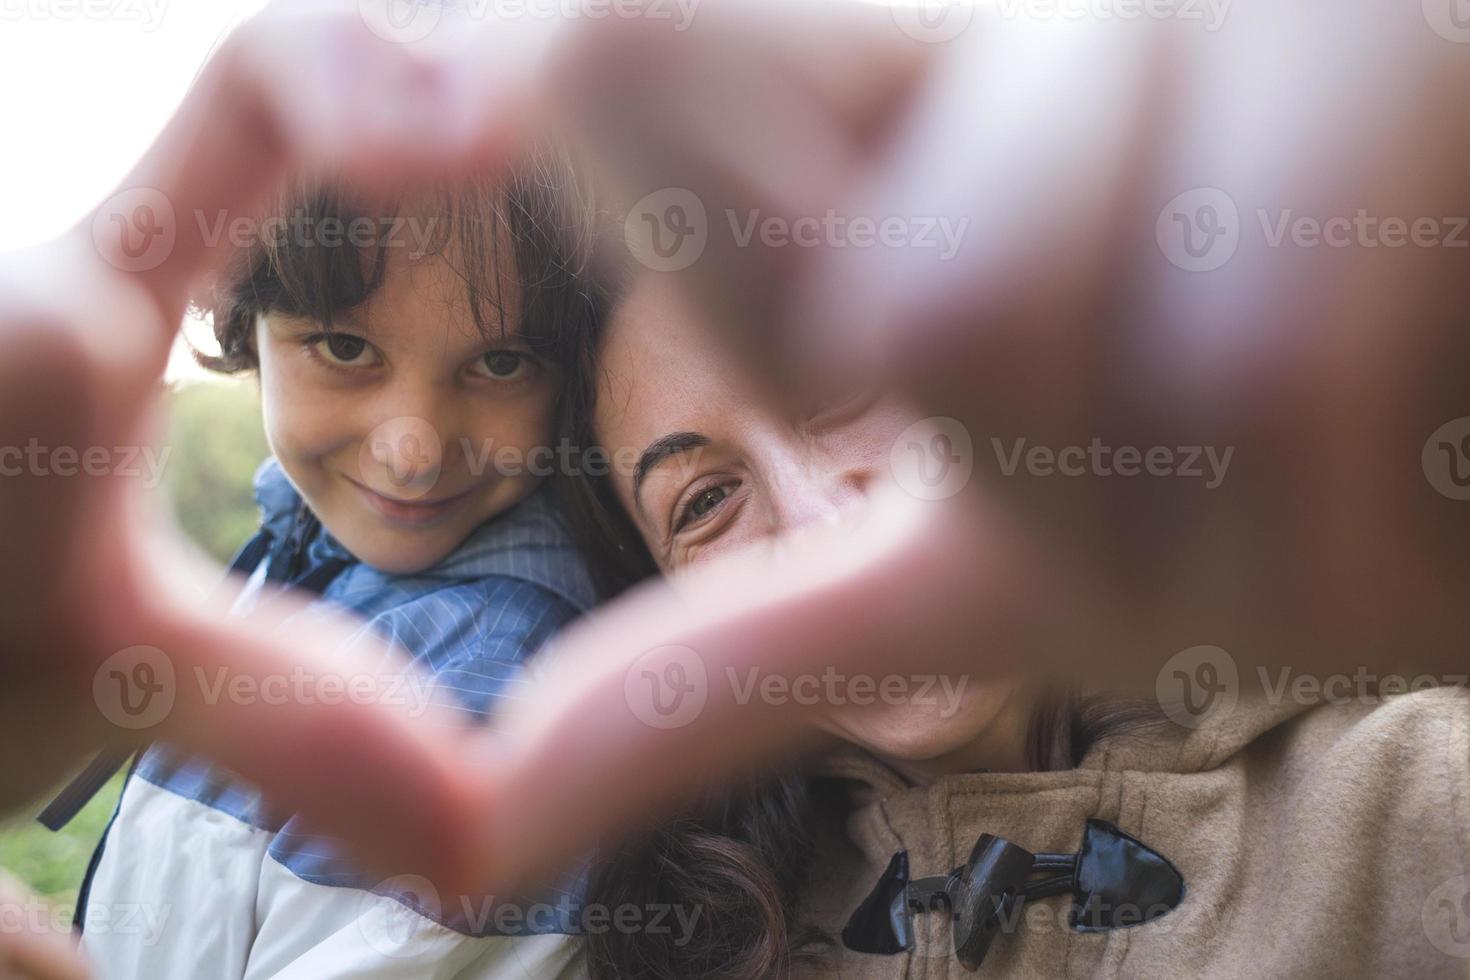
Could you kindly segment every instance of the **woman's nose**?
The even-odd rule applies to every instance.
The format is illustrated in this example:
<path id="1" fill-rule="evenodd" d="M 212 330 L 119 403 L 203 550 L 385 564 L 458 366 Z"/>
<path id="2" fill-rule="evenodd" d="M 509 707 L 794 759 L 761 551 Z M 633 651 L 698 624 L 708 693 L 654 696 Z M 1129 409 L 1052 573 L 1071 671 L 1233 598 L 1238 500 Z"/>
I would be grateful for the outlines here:
<path id="1" fill-rule="evenodd" d="M 837 526 L 857 518 L 866 504 L 872 475 L 866 466 L 843 465 L 843 460 L 818 460 L 791 467 L 777 486 L 773 488 L 775 532 L 780 533 L 818 524 Z"/>

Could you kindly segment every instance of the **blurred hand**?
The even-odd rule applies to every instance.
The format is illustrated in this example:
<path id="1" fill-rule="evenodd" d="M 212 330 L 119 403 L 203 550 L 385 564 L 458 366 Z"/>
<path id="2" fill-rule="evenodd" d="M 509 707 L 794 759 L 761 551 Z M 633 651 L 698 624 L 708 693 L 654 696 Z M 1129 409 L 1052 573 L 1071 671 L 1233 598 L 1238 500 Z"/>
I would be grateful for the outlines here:
<path id="1" fill-rule="evenodd" d="M 890 501 L 852 540 L 789 557 L 778 567 L 724 567 L 630 597 L 558 644 L 565 665 L 506 726 L 510 762 L 497 773 L 497 850 L 526 865 L 576 848 L 701 778 L 771 752 L 804 733 L 802 707 L 733 703 L 723 671 L 758 664 L 772 672 L 963 671 L 979 682 L 1017 665 L 1152 692 L 1161 664 L 1197 644 L 1225 647 L 1253 686 L 1257 667 L 1319 672 L 1463 675 L 1470 611 L 1470 509 L 1451 474 L 1470 475 L 1470 341 L 1462 223 L 1470 204 L 1460 162 L 1470 141 L 1470 48 L 1437 35 L 1418 10 L 1355 0 L 1324 19 L 1314 7 L 1240 4 L 1217 33 L 1188 22 L 976 20 L 957 41 L 926 45 L 868 8 L 709 6 L 686 32 L 652 21 L 623 22 L 567 48 L 551 90 L 632 219 L 657 226 L 673 188 L 699 201 L 675 215 L 699 243 L 687 261 L 647 263 L 681 279 L 735 348 L 787 398 L 840 382 L 895 386 L 969 434 L 976 474 L 966 490 L 942 501 Z M 916 228 L 927 217 L 967 229 L 958 250 L 738 237 L 750 220 L 808 221 L 831 214 Z M 682 684 L 702 667 L 708 704 L 672 731 L 649 723 L 630 703 L 637 679 L 673 666 Z M 1200 476 L 1127 477 L 1089 461 L 1076 477 L 1057 471 L 1057 453 L 1097 445 L 1192 460 Z M 1016 445 L 1050 451 L 1051 467 L 1014 456 Z M 1208 482 L 1207 451 L 1225 464 Z M 1403 232 L 1426 218 L 1418 245 Z"/>
<path id="2" fill-rule="evenodd" d="M 1467 512 L 1426 478 L 1420 455 L 1435 428 L 1464 414 L 1465 334 L 1454 329 L 1465 281 L 1451 250 L 1280 247 L 1255 212 L 1416 217 L 1467 214 L 1460 176 L 1466 56 L 1414 18 L 1357 0 L 1325 21 L 1281 5 L 1236 11 L 1223 31 L 1191 37 L 1186 24 L 977 22 L 948 46 L 922 43 L 870 8 L 707 5 L 685 32 L 654 20 L 591 22 L 553 44 L 550 74 L 540 75 L 545 35 L 519 49 L 499 27 L 481 32 L 473 57 L 389 44 L 324 3 L 283 25 L 280 7 L 219 57 L 157 149 L 125 186 L 160 189 L 176 210 L 240 208 L 297 162 L 340 168 L 373 189 L 458 164 L 491 165 L 541 111 L 584 138 L 627 202 L 671 186 L 695 192 L 709 217 L 709 246 L 685 277 L 779 391 L 842 377 L 897 385 L 970 433 L 980 477 L 945 502 L 887 502 L 861 533 L 770 566 L 734 566 L 630 597 L 567 636 L 557 673 L 497 735 L 476 741 L 378 709 L 176 707 L 163 734 L 216 757 L 343 838 L 378 868 L 416 868 L 446 881 L 517 880 L 677 796 L 692 781 L 771 752 L 804 733 L 802 709 L 743 706 L 718 696 L 681 729 L 650 727 L 630 705 L 627 680 L 659 646 L 689 647 L 712 674 L 734 665 L 876 669 L 900 656 L 906 669 L 993 671 L 1040 656 L 1060 670 L 1079 652 L 1137 678 L 1186 645 L 1222 644 L 1245 663 L 1436 668 L 1456 661 L 1465 628 Z M 168 651 L 180 670 L 219 663 L 244 674 L 283 669 L 329 642 L 272 639 L 258 622 L 220 624 L 167 580 L 182 559 L 155 548 L 118 481 L 27 478 L 0 483 L 0 524 L 31 564 L 3 571 L 5 696 L 35 707 L 30 717 L 7 711 L 6 789 L 14 803 L 60 773 L 66 759 L 119 733 L 98 722 L 89 687 L 110 652 L 142 642 Z M 0 444 L 107 445 L 137 436 L 189 283 L 216 257 L 181 223 L 170 257 L 155 269 L 122 273 L 84 232 L 12 274 L 1 296 Z M 958 252 L 740 244 L 731 239 L 724 215 L 822 216 L 829 207 L 853 216 L 969 219 Z M 1219 486 L 1001 468 L 990 439 L 1046 446 L 1210 446 L 1234 460 Z M 1159 228 L 1219 232 L 1223 202 L 1194 188 L 1221 188 L 1236 211 L 1236 251 L 1215 271 L 1196 271 Z"/>
<path id="3" fill-rule="evenodd" d="M 68 925 L 58 926 L 58 910 L 26 891 L 17 881 L 0 871 L 0 980 L 87 980 L 92 974 L 85 959 L 77 949 Z"/>
<path id="4" fill-rule="evenodd" d="M 1078 650 L 1145 684 L 1172 653 L 1200 643 L 1224 646 L 1244 665 L 1459 672 L 1470 618 L 1470 510 L 1446 469 L 1470 473 L 1470 336 L 1462 327 L 1470 289 L 1464 266 L 1470 198 L 1460 164 L 1470 131 L 1462 96 L 1470 77 L 1470 47 L 1440 36 L 1426 11 L 1354 0 L 1327 17 L 1293 4 L 1237 4 L 1214 26 L 1183 17 L 1034 19 L 955 4 L 947 18 L 974 18 L 952 41 L 894 11 L 823 7 L 832 22 L 811 30 L 802 6 L 749 14 L 713 7 L 682 34 L 656 21 L 631 22 L 566 59 L 557 92 L 627 203 L 672 187 L 690 189 L 703 206 L 708 242 L 680 275 L 755 368 L 795 397 L 834 380 L 901 387 L 935 416 L 958 419 L 974 448 L 969 511 L 1022 528 L 1009 551 L 973 560 L 1038 576 L 1015 587 L 1045 600 L 1008 609 L 1013 593 L 973 594 L 949 615 L 1008 620 L 1028 652 L 1070 672 Z M 811 246 L 736 233 L 754 219 L 794 225 L 826 216 L 897 223 L 915 237 L 890 246 L 829 235 Z M 1110 458 L 1083 457 L 1094 443 L 1109 451 L 1167 449 L 1181 471 L 1191 458 L 1201 477 L 1118 476 Z M 916 241 L 940 221 L 959 233 L 953 251 Z M 948 532 L 958 515 L 938 523 L 937 551 L 967 538 Z M 837 36 L 852 58 L 809 56 Z M 1063 476 L 1055 459 L 1070 448 L 1082 470 Z"/>
<path id="5" fill-rule="evenodd" d="M 0 479 L 0 537 L 11 549 L 0 573 L 0 673 L 0 808 L 14 807 L 52 786 L 92 749 L 158 737 L 208 755 L 344 839 L 373 867 L 396 873 L 410 866 L 450 883 L 482 863 L 484 793 L 454 761 L 465 736 L 449 718 L 409 719 L 405 712 L 343 699 L 337 704 L 210 702 L 198 678 L 290 678 L 297 669 L 346 676 L 358 662 L 338 652 L 352 624 L 324 624 L 315 632 L 272 637 L 272 624 L 296 607 L 292 600 L 271 601 L 249 623 L 228 619 L 197 588 L 214 577 L 145 506 L 135 478 L 71 466 L 91 450 L 107 454 L 148 446 L 159 381 L 190 291 L 203 273 L 233 257 L 209 241 L 206 230 L 255 213 L 264 195 L 289 172 L 329 169 L 366 194 L 389 190 L 413 174 L 432 179 L 460 168 L 497 166 L 511 131 L 504 100 L 531 65 L 519 51 L 502 87 L 475 88 L 494 72 L 454 65 L 448 53 L 422 53 L 374 34 L 354 3 L 280 4 L 236 34 L 207 66 L 162 137 L 94 219 L 51 246 L 8 257 L 0 270 L 0 447 L 37 447 L 43 462 L 6 455 L 14 474 Z M 137 729 L 105 703 L 130 679 L 175 701 L 155 722 Z M 358 650 L 363 671 L 381 670 L 380 650 Z"/>

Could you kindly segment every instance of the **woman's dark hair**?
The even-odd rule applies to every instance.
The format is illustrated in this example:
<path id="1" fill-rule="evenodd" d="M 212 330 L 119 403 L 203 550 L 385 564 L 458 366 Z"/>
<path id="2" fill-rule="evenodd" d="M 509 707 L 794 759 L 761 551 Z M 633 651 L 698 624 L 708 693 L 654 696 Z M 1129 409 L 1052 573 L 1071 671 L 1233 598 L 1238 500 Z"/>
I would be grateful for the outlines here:
<path id="1" fill-rule="evenodd" d="M 793 917 L 796 896 L 814 846 L 814 789 L 795 766 L 785 766 L 777 777 L 764 777 L 733 788 L 707 791 L 702 799 L 683 814 L 599 855 L 586 901 L 600 908 L 666 909 L 669 919 L 693 924 L 686 933 L 668 935 L 610 930 L 586 936 L 587 963 L 592 980 L 663 978 L 686 980 L 738 980 L 785 975 L 799 947 L 814 937 L 800 935 Z"/>
<path id="2" fill-rule="evenodd" d="M 585 557 L 602 597 L 611 598 L 641 581 L 657 575 L 659 570 L 637 529 L 616 497 L 609 472 L 604 468 L 582 467 L 578 473 L 564 474 L 554 483 L 574 539 Z M 600 256 L 603 262 L 596 289 L 598 315 L 584 345 L 567 359 L 562 398 L 561 438 L 571 446 L 581 448 L 584 461 L 599 444 L 595 431 L 594 421 L 601 370 L 600 353 L 606 325 L 625 283 L 609 275 L 607 256 Z"/>
<path id="3" fill-rule="evenodd" d="M 404 252 L 413 260 L 432 255 L 445 259 L 461 281 L 475 327 L 488 338 L 502 336 L 513 326 L 530 349 L 561 369 L 594 342 L 589 335 L 598 315 L 598 296 L 588 272 L 591 253 L 590 195 L 561 149 L 544 143 L 508 174 L 439 184 L 377 207 L 364 206 L 343 184 L 329 179 L 297 178 L 280 193 L 258 225 L 254 242 L 194 300 L 196 310 L 212 319 L 218 355 L 195 350 L 196 359 L 206 368 L 228 374 L 259 368 L 255 339 L 257 320 L 265 312 L 308 317 L 330 332 L 340 315 L 361 305 L 382 285 L 394 252 Z M 518 311 L 516 324 L 507 323 L 507 311 Z M 512 262 L 500 261 L 502 249 L 510 250 Z"/>

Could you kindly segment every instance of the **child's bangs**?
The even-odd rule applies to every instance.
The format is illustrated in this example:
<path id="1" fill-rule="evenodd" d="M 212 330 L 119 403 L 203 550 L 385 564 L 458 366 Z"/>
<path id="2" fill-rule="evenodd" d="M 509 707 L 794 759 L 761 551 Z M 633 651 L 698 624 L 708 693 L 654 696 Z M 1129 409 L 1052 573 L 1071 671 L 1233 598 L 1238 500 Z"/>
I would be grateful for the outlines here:
<path id="1" fill-rule="evenodd" d="M 383 284 L 395 241 L 383 233 L 384 217 L 353 207 L 340 187 L 329 185 L 302 189 L 294 196 L 284 199 L 275 217 L 288 229 L 285 236 L 264 241 L 255 265 L 261 311 L 312 319 L 330 331 L 342 314 L 361 305 Z"/>
<path id="2" fill-rule="evenodd" d="M 592 314 L 588 205 L 571 169 L 560 157 L 543 153 L 506 177 L 438 187 L 367 208 L 339 184 L 298 182 L 283 193 L 271 216 L 261 223 L 260 240 L 235 271 L 220 278 L 201 308 L 213 316 L 220 355 L 195 354 L 205 366 L 227 372 L 255 368 L 254 331 L 258 315 L 270 313 L 309 318 L 331 332 L 343 315 L 363 305 L 383 284 L 391 268 L 432 259 L 444 262 L 458 284 L 475 328 L 489 341 L 502 342 L 512 334 L 522 346 L 560 367 L 582 337 L 577 325 Z"/>

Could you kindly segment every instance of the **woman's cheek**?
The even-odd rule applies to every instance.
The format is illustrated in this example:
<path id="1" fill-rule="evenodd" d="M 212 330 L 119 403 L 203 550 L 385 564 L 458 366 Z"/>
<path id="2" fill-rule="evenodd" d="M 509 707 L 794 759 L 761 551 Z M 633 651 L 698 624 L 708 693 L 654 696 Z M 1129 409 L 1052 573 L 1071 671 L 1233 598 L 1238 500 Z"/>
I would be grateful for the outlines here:
<path id="1" fill-rule="evenodd" d="M 773 548 L 776 544 L 771 537 L 751 534 L 746 523 L 737 514 L 730 518 L 730 523 L 718 534 L 705 537 L 693 544 L 677 544 L 671 551 L 671 568 L 665 570 L 703 565 L 740 552 L 748 551 L 755 547 Z"/>

